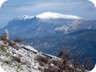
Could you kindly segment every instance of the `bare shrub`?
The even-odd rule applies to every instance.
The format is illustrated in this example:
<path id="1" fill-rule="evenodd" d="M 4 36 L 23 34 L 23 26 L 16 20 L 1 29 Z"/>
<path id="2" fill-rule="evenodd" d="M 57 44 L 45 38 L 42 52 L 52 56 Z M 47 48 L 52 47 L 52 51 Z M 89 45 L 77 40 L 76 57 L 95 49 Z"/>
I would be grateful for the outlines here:
<path id="1" fill-rule="evenodd" d="M 64 49 L 60 49 L 58 55 L 56 55 L 61 58 L 61 61 L 58 61 L 58 60 L 53 60 L 50 62 L 53 63 L 55 66 L 51 67 L 50 66 L 47 68 L 44 69 L 44 72 L 86 72 L 86 68 L 89 68 L 92 67 L 92 62 L 84 56 L 82 52 L 76 55 L 73 54 L 73 52 L 76 48 L 73 49 L 70 49 L 70 50 L 64 50 Z M 57 70 L 56 70 L 56 67 L 57 67 Z M 55 66 L 57 66 L 55 67 Z"/>
<path id="2" fill-rule="evenodd" d="M 56 66 L 59 66 L 62 62 L 63 61 L 53 60 L 50 62 L 52 63 Z"/>
<path id="3" fill-rule="evenodd" d="M 49 58 L 38 55 L 37 58 L 38 61 L 46 64 L 48 63 L 48 59 Z"/>
<path id="4" fill-rule="evenodd" d="M 49 67 L 44 69 L 44 72 L 59 72 L 59 69 L 55 67 L 51 66 L 49 66 Z"/>
<path id="5" fill-rule="evenodd" d="M 12 40 L 10 41 L 9 42 L 9 46 L 13 46 L 17 44 Z"/>
<path id="6" fill-rule="evenodd" d="M 12 41 L 15 41 L 13 42 L 19 43 L 23 41 L 22 39 L 18 38 Z"/>
<path id="7" fill-rule="evenodd" d="M 74 56 L 74 54 L 72 52 L 75 50 L 73 49 L 67 51 L 63 51 L 63 55 L 62 53 L 61 57 L 63 61 L 61 65 L 59 66 L 60 70 L 60 72 L 64 71 L 67 72 L 86 72 L 86 68 L 89 67 L 93 66 L 92 65 L 92 62 L 84 56 L 82 52 L 79 54 L 76 55 L 78 56 Z M 69 62 L 71 62 L 71 63 L 73 66 L 74 67 L 70 67 L 70 63 Z M 73 62 L 70 61 L 73 60 Z M 60 54 L 60 53 L 59 52 L 59 54 Z"/>

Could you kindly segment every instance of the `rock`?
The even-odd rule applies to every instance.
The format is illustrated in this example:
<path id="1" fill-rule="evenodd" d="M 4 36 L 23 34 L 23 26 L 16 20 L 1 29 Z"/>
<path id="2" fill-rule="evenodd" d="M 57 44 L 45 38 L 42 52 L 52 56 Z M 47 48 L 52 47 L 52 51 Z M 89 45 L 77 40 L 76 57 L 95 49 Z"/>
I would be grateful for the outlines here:
<path id="1" fill-rule="evenodd" d="M 12 46 L 16 45 L 16 44 L 12 39 L 10 42 L 9 40 L 9 45 Z"/>
<path id="2" fill-rule="evenodd" d="M 13 61 L 17 61 L 20 62 L 20 55 L 18 54 L 13 54 L 12 58 L 13 56 Z"/>
<path id="3" fill-rule="evenodd" d="M 21 57 L 20 60 L 20 61 L 22 64 L 26 64 L 26 59 Z"/>
<path id="4" fill-rule="evenodd" d="M 3 36 L 7 41 L 9 38 L 9 33 L 7 29 L 5 29 L 4 32 L 4 36 Z"/>

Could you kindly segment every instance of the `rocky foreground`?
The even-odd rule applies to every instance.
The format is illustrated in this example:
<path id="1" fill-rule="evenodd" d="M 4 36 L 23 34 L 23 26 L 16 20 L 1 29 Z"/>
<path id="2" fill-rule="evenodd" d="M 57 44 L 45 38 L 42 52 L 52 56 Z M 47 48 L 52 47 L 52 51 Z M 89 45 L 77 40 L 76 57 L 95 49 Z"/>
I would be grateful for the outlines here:
<path id="1" fill-rule="evenodd" d="M 49 65 L 52 66 L 53 66 L 55 65 L 50 62 L 54 60 L 59 60 L 59 58 L 55 57 L 47 56 L 49 55 L 44 55 L 43 53 L 39 52 L 32 47 L 30 46 L 20 45 L 16 43 L 15 45 L 11 45 L 11 46 L 7 43 L 4 42 L 6 41 L 0 40 L 0 64 L 3 69 L 7 72 L 44 72 L 45 67 L 47 69 Z"/>
<path id="2" fill-rule="evenodd" d="M 68 59 L 65 57 L 69 55 L 67 54 L 66 53 L 64 60 L 61 59 L 57 57 L 42 53 L 43 52 L 39 52 L 32 47 L 30 46 L 21 45 L 13 41 L 5 40 L 1 39 L 0 42 L 0 64 L 3 69 L 7 72 L 87 72 L 84 68 L 83 66 L 79 65 L 76 66 L 66 60 Z"/>

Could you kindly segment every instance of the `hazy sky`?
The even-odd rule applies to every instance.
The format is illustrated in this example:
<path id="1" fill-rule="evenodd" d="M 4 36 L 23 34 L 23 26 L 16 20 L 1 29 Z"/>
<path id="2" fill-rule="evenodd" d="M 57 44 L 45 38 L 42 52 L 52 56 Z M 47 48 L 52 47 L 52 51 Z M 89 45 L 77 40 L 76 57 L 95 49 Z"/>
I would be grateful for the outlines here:
<path id="1" fill-rule="evenodd" d="M 96 9 L 94 5 L 90 1 L 86 0 L 7 0 L 9 1 L 5 2 L 0 10 L 0 27 L 1 27 L 8 23 L 8 21 L 16 17 L 24 15 L 30 15 L 30 16 L 39 14 L 45 12 L 50 12 L 48 11 L 52 12 L 56 12 L 60 13 L 67 14 L 75 15 L 83 17 L 87 19 L 96 19 Z"/>

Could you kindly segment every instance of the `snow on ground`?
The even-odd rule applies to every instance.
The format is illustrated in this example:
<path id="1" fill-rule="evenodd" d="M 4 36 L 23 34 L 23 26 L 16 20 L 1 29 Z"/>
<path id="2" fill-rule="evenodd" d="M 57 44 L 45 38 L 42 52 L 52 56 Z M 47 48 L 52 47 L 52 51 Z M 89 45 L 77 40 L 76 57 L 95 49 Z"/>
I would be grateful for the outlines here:
<path id="1" fill-rule="evenodd" d="M 37 50 L 36 50 L 29 46 L 18 46 L 21 48 L 17 50 L 16 49 L 12 47 L 7 45 L 5 47 L 5 45 L 1 40 L 0 42 L 0 63 L 2 71 L 3 69 L 7 72 L 40 72 L 39 67 L 40 69 L 40 65 L 39 64 L 35 59 L 37 55 L 36 52 L 37 54 Z M 2 72 L 1 70 L 0 72 Z M 34 51 L 31 51 L 32 50 Z"/>
<path id="2" fill-rule="evenodd" d="M 56 66 L 53 61 L 58 62 L 56 63 L 61 62 L 63 61 L 59 58 L 58 57 L 47 54 L 41 53 L 43 52 L 38 52 L 37 50 L 30 46 L 20 45 L 18 44 L 11 46 L 7 43 L 7 44 L 3 42 L 5 41 L 0 40 L 0 72 L 6 72 L 4 71 L 9 72 L 47 72 L 43 70 L 46 69 L 48 69 L 48 67 L 53 67 L 53 68 L 58 70 L 58 65 Z M 71 68 L 72 66 L 72 65 L 70 62 L 68 63 Z M 96 69 L 94 69 L 90 72 L 95 72 L 96 70 Z M 88 72 L 87 70 L 86 72 Z"/>
<path id="3" fill-rule="evenodd" d="M 0 72 L 6 72 L 1 66 L 0 67 Z"/>
<path id="4" fill-rule="evenodd" d="M 48 68 L 49 65 L 55 66 L 51 63 L 49 62 L 53 60 L 56 59 L 60 59 L 58 58 L 57 57 L 46 54 L 41 53 L 43 52 L 38 52 L 37 50 L 30 46 L 20 45 L 18 44 L 11 46 L 7 43 L 6 45 L 4 42 L 5 41 L 0 40 L 0 64 L 1 68 L 3 71 L 0 71 L 1 72 L 2 72 L 5 70 L 7 72 L 45 72 L 44 69 L 44 68 Z M 45 59 L 46 60 L 45 63 L 41 61 L 45 61 L 42 59 Z M 46 62 L 47 60 L 48 62 L 47 64 Z"/>

